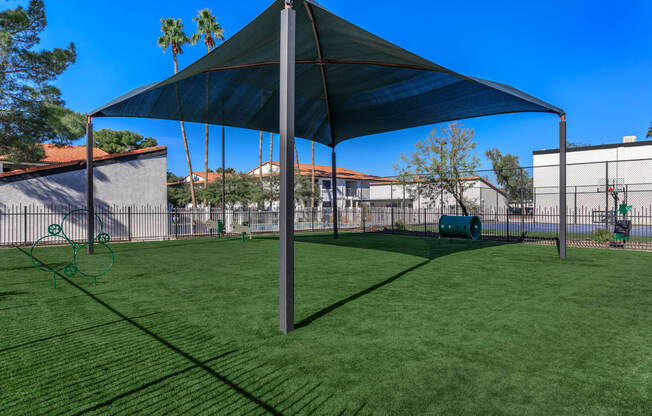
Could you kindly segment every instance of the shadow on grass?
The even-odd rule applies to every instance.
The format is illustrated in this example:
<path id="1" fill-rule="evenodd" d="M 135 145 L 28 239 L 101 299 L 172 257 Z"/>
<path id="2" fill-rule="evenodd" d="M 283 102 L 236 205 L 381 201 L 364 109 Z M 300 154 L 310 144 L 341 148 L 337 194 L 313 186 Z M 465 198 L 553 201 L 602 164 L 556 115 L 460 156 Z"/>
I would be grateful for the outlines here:
<path id="1" fill-rule="evenodd" d="M 482 249 L 514 243 L 494 241 L 477 241 L 458 239 L 441 239 L 404 235 L 397 235 L 381 233 L 343 233 L 336 239 L 329 235 L 317 235 L 303 234 L 295 237 L 295 242 L 331 245 L 354 248 L 390 252 L 421 257 L 430 260 L 459 252 Z"/>
<path id="2" fill-rule="evenodd" d="M 332 304 L 295 324 L 295 328 L 299 329 L 308 325 L 314 321 L 343 306 L 365 295 L 369 294 L 378 289 L 391 283 L 405 275 L 422 267 L 430 263 L 433 260 L 427 260 L 394 275 L 389 278 L 370 287 L 356 293 L 346 298 Z"/>
<path id="3" fill-rule="evenodd" d="M 189 372 L 194 369 L 199 368 L 200 365 L 206 365 L 210 363 L 226 357 L 237 352 L 237 350 L 230 350 L 216 356 L 207 360 L 202 361 L 198 364 L 190 366 L 178 371 L 166 375 L 151 381 L 140 386 L 115 396 L 105 401 L 83 410 L 75 414 L 75 416 L 79 416 L 90 413 L 111 405 L 117 401 L 147 389 L 172 378 Z"/>
<path id="4" fill-rule="evenodd" d="M 479 241 L 424 238 L 408 236 L 402 236 L 384 235 L 380 238 L 367 238 L 371 236 L 380 234 L 341 234 L 338 239 L 334 239 L 330 236 L 318 235 L 302 235 L 295 238 L 296 242 L 333 245 L 344 247 L 374 250 L 404 254 L 426 258 L 426 260 L 367 288 L 355 293 L 316 312 L 295 324 L 295 329 L 303 328 L 320 318 L 351 302 L 371 293 L 428 264 L 437 258 L 461 252 L 476 250 L 503 245 L 508 243 Z"/>
<path id="5" fill-rule="evenodd" d="M 0 298 L 4 297 L 17 296 L 27 294 L 30 292 L 20 291 L 7 291 L 5 292 L 0 292 Z"/>
<path id="6" fill-rule="evenodd" d="M 319 400 L 321 396 L 315 392 L 315 397 L 309 398 L 304 394 L 291 394 L 274 406 L 266 396 L 278 390 L 283 393 L 287 391 L 287 384 L 290 380 L 286 374 L 279 374 L 280 368 L 261 375 L 254 371 L 261 367 L 243 368 L 249 361 L 237 359 L 231 361 L 227 356 L 238 353 L 236 349 L 225 351 L 207 360 L 200 360 L 152 331 L 121 312 L 92 293 L 61 274 L 57 273 L 59 277 L 120 318 L 120 320 L 99 325 L 95 327 L 110 325 L 119 322 L 126 322 L 153 339 L 157 342 L 190 362 L 190 366 L 155 379 L 96 404 L 78 412 L 77 415 L 82 415 L 103 409 L 122 399 L 125 399 L 177 376 L 199 369 L 222 383 L 220 389 L 225 389 L 230 394 L 220 393 L 216 397 L 204 398 L 195 403 L 194 407 L 202 406 L 213 411 L 217 402 L 230 411 L 236 405 L 235 412 L 240 410 L 250 412 L 263 410 L 267 413 L 278 415 L 283 414 L 280 408 L 285 412 L 297 404 L 302 404 L 301 410 L 307 410 L 309 414 L 315 413 L 329 401 L 332 396 Z M 217 370 L 208 365 L 217 361 L 222 365 L 230 366 L 233 362 L 232 367 L 241 372 L 237 374 L 225 374 L 226 369 Z M 36 340 L 31 342 L 7 348 L 14 349 L 43 340 Z M 62 336 L 87 330 L 87 328 L 59 335 Z M 29 255 L 25 250 L 18 248 L 22 253 Z M 252 374 L 242 380 L 243 374 Z M 44 265 L 39 259 L 35 258 L 38 263 Z M 212 386 L 211 391 L 219 390 Z M 275 394 L 272 399 L 279 396 Z"/>
<path id="7" fill-rule="evenodd" d="M 132 319 L 97 297 L 90 292 L 69 279 L 64 275 L 57 272 L 58 276 L 72 286 L 79 290 L 92 299 L 119 317 L 155 340 L 161 344 L 189 361 L 232 389 L 245 398 L 270 413 L 275 414 L 280 414 L 275 408 L 260 399 L 216 371 L 205 363 L 188 353 L 184 351 Z M 18 249 L 29 257 L 29 253 L 19 247 Z M 40 260 L 34 257 L 37 262 L 45 266 Z"/>
<path id="8" fill-rule="evenodd" d="M 125 320 L 121 319 L 80 329 L 66 332 L 59 334 L 46 337 L 26 342 L 16 345 L 0 349 L 0 353 L 28 346 L 42 342 L 66 336 L 79 333 L 120 323 L 125 322 Z M 156 312 L 145 315 L 129 318 L 130 319 L 138 319 L 152 316 L 157 314 L 160 312 Z"/>

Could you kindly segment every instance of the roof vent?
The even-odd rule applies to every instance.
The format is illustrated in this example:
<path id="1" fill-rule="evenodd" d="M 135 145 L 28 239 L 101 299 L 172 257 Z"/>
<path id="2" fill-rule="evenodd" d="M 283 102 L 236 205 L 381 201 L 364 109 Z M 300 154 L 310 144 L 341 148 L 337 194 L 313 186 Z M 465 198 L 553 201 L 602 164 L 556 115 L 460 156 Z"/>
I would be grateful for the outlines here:
<path id="1" fill-rule="evenodd" d="M 637 136 L 624 136 L 623 139 L 623 143 L 633 143 L 637 141 Z"/>

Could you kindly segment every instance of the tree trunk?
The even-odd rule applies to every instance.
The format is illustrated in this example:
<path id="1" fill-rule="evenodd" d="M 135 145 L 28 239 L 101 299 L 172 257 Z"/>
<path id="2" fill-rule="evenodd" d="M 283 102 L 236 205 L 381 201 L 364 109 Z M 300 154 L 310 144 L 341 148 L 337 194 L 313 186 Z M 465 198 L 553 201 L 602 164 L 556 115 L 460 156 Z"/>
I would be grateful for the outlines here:
<path id="1" fill-rule="evenodd" d="M 189 172 L 190 182 L 191 195 L 192 207 L 195 208 L 196 206 L 196 199 L 193 174 L 191 161 L 190 156 L 188 143 L 186 134 L 184 122 L 180 121 L 182 135 Z M 176 75 L 178 72 L 178 68 L 177 55 L 173 53 L 174 65 L 174 70 Z"/>
<path id="2" fill-rule="evenodd" d="M 464 216 L 469 216 L 468 211 L 466 206 L 464 202 L 463 193 L 464 193 L 463 189 L 463 185 L 458 181 L 460 180 L 456 181 L 456 191 L 454 197 L 462 210 L 463 217 Z"/>
<path id="3" fill-rule="evenodd" d="M 299 161 L 297 148 L 296 143 L 295 141 L 294 149 L 296 162 L 296 168 L 297 170 L 300 169 L 299 166 Z"/>

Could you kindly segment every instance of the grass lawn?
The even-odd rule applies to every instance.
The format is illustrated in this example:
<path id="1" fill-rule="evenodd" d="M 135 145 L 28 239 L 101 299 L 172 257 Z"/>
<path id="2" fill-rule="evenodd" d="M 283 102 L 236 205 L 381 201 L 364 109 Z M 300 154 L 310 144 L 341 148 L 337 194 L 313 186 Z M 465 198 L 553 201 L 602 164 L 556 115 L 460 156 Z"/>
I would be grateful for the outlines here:
<path id="1" fill-rule="evenodd" d="M 283 414 L 608 415 L 652 415 L 652 253 L 570 248 L 568 261 L 558 260 L 554 246 L 436 241 L 414 237 L 370 234 L 343 234 L 337 242 L 324 235 L 296 236 L 296 331 L 286 337 L 278 331 L 278 240 L 260 237 L 244 244 L 239 240 L 196 240 L 112 245 L 117 261 L 112 271 L 94 286 L 86 278 L 59 279 L 54 290 L 48 273 L 34 269 L 28 256 L 18 249 L 0 250 L 0 415 Z M 39 256 L 50 262 L 66 260 L 71 254 L 67 247 L 41 249 Z"/>

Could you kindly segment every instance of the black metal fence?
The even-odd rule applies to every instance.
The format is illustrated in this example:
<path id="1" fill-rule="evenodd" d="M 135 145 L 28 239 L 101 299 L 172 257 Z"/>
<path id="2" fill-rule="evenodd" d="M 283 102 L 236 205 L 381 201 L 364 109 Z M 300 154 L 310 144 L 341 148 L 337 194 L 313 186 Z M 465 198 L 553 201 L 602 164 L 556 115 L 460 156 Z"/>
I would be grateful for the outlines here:
<path id="1" fill-rule="evenodd" d="M 223 220 L 221 209 L 179 209 L 171 211 L 160 207 L 115 207 L 111 209 L 98 210 L 95 227 L 96 233 L 103 232 L 108 233 L 113 241 L 146 241 L 206 237 L 217 237 L 217 222 Z M 48 225 L 59 224 L 70 239 L 81 242 L 86 238 L 87 216 L 84 210 L 72 210 L 68 207 L 52 207 L 18 206 L 0 210 L 0 246 L 16 246 L 31 245 L 41 237 L 48 235 Z M 482 221 L 482 237 L 486 239 L 519 242 L 547 242 L 552 244 L 557 240 L 559 213 L 556 208 L 537 208 L 525 209 L 517 204 L 501 208 L 472 208 L 470 214 L 479 216 Z M 341 231 L 406 233 L 434 237 L 438 236 L 438 224 L 442 215 L 459 215 L 458 210 L 429 208 L 364 208 L 338 209 L 338 226 Z M 585 207 L 569 208 L 568 217 L 568 240 L 571 245 L 598 247 L 620 246 L 613 233 L 613 215 L 608 215 L 606 219 L 596 214 L 594 209 Z M 248 223 L 253 234 L 269 234 L 278 233 L 278 211 L 226 210 L 226 234 L 234 235 L 235 224 Z M 634 224 L 630 241 L 624 247 L 633 249 L 652 250 L 652 210 L 645 208 L 631 211 L 630 217 Z M 295 214 L 295 232 L 324 232 L 333 229 L 333 213 L 331 209 L 298 209 Z"/>

